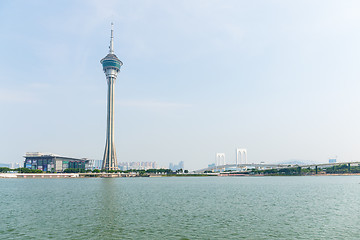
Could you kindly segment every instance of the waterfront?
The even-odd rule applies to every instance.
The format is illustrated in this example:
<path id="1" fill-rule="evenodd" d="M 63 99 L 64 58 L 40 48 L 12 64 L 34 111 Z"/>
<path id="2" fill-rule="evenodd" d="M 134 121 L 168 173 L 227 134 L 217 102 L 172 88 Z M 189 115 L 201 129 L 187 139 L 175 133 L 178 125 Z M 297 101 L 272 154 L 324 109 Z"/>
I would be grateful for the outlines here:
<path id="1" fill-rule="evenodd" d="M 358 239 L 360 218 L 358 214 L 358 201 L 360 194 L 360 176 L 312 176 L 310 177 L 220 177 L 198 178 L 193 177 L 183 178 L 117 178 L 35 179 L 0 179 L 1 199 L 1 211 L 0 239 L 172 239 Z"/>

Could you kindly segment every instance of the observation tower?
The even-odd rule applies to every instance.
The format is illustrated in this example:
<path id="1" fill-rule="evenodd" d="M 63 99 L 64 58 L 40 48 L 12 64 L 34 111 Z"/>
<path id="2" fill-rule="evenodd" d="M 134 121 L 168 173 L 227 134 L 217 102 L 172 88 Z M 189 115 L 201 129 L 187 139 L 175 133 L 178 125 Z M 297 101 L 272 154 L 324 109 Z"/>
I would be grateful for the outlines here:
<path id="1" fill-rule="evenodd" d="M 109 53 L 99 62 L 103 65 L 103 70 L 106 76 L 108 87 L 107 92 L 107 121 L 106 142 L 103 160 L 102 169 L 105 170 L 116 170 L 118 167 L 117 162 L 116 151 L 114 141 L 114 88 L 117 75 L 120 71 L 120 69 L 123 64 L 117 57 L 114 53 L 113 38 L 113 23 L 111 23 L 111 36 L 110 40 Z"/>

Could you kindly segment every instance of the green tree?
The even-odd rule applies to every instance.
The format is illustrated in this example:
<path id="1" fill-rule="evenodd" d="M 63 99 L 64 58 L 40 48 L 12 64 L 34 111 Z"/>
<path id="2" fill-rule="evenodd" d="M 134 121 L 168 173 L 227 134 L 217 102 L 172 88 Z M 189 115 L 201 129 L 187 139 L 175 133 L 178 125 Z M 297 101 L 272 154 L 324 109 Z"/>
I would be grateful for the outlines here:
<path id="1" fill-rule="evenodd" d="M 4 172 L 5 173 L 11 170 L 10 168 L 6 167 L 0 167 L 0 172 Z"/>

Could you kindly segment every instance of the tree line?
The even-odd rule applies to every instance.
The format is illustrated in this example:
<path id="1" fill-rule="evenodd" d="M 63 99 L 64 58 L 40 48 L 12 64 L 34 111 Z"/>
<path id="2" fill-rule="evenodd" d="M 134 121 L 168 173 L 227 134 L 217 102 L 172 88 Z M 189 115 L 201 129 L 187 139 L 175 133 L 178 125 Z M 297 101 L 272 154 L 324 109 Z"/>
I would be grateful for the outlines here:
<path id="1" fill-rule="evenodd" d="M 360 173 L 360 166 L 350 166 L 350 168 L 348 164 L 339 164 L 341 165 L 336 165 L 329 167 L 322 167 L 324 168 L 318 167 L 317 169 L 308 167 L 309 168 L 303 168 L 299 166 L 297 167 L 286 168 L 276 169 L 269 169 L 263 170 L 253 169 L 248 173 L 250 174 L 263 175 L 269 175 L 276 176 L 283 175 L 287 176 L 302 175 L 315 175 L 317 170 L 317 174 L 339 174 L 356 173 Z"/>
<path id="2" fill-rule="evenodd" d="M 21 168 L 17 168 L 13 169 L 6 167 L 0 167 L 0 173 L 12 172 L 27 173 L 43 173 L 43 171 L 39 169 L 35 169 Z"/>

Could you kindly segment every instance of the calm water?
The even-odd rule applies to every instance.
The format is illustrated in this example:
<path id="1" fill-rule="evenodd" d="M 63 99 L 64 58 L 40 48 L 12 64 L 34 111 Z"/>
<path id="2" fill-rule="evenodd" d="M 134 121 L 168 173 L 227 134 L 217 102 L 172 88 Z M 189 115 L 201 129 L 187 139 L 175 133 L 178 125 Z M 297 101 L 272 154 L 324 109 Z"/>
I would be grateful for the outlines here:
<path id="1" fill-rule="evenodd" d="M 360 176 L 324 176 L 320 177 L 248 177 L 146 178 L 96 179 L 0 179 L 0 239 L 7 239 L 360 239 L 360 205 Z"/>

